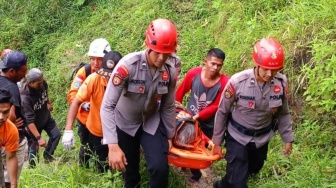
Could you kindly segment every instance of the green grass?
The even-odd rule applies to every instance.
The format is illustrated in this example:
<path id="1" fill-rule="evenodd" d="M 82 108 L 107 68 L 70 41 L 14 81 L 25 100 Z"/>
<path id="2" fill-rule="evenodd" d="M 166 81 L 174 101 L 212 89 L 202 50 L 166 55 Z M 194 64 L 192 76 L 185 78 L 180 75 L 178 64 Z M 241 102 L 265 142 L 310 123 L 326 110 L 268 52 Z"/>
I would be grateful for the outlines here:
<path id="1" fill-rule="evenodd" d="M 179 32 L 178 54 L 182 60 L 182 74 L 186 73 L 190 68 L 200 65 L 209 48 L 218 47 L 225 51 L 227 58 L 222 71 L 229 75 L 253 66 L 251 55 L 254 42 L 263 37 L 273 36 L 283 44 L 286 52 L 286 65 L 284 71 L 290 82 L 289 100 L 293 116 L 295 131 L 294 155 L 287 159 L 280 154 L 283 145 L 278 136 L 270 143 L 268 159 L 260 174 L 249 181 L 249 187 L 335 187 L 336 177 L 335 168 L 336 164 L 335 115 L 335 74 L 336 28 L 335 13 L 336 1 L 322 0 L 257 0 L 253 1 L 241 0 L 188 0 L 175 1 L 171 0 L 150 0 L 146 1 L 122 0 L 105 1 L 101 0 L 77 0 L 73 1 L 59 0 L 12 1 L 0 0 L 1 7 L 0 11 L 1 23 L 0 49 L 9 48 L 23 50 L 29 57 L 29 68 L 38 67 L 45 71 L 49 85 L 51 99 L 54 105 L 54 116 L 60 128 L 64 128 L 68 106 L 66 99 L 66 93 L 70 85 L 69 79 L 75 64 L 84 61 L 88 62 L 88 58 L 85 54 L 91 41 L 96 38 L 103 37 L 109 40 L 112 48 L 124 54 L 144 49 L 144 31 L 151 20 L 161 17 L 168 18 L 174 21 Z M 114 173 L 102 177 L 90 170 L 83 170 L 77 167 L 78 146 L 72 152 L 65 152 L 60 144 L 55 154 L 59 159 L 56 163 L 39 165 L 36 169 L 24 169 L 21 179 L 21 187 L 120 187 L 121 177 Z M 170 187 L 185 187 L 184 183 L 178 175 L 171 173 Z M 214 164 L 218 175 L 224 175 L 225 160 Z M 142 162 L 143 186 L 148 187 L 148 175 Z M 110 176 L 115 176 L 115 184 L 110 181 Z"/>

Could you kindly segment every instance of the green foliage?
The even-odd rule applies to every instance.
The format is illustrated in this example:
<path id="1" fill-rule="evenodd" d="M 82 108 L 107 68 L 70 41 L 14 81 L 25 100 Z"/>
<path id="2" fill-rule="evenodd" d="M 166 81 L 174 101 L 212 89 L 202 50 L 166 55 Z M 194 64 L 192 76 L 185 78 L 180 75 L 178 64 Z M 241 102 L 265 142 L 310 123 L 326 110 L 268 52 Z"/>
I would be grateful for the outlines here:
<path id="1" fill-rule="evenodd" d="M 334 40 L 328 40 L 323 37 L 322 39 L 318 36 L 313 39 L 312 46 L 312 54 L 313 56 L 311 62 L 303 67 L 303 76 L 307 78 L 307 85 L 309 86 L 305 92 L 306 99 L 309 104 L 316 109 L 318 109 L 316 115 L 329 114 L 333 116 L 333 120 L 335 116 L 336 103 L 335 101 L 336 93 L 335 95 L 336 87 L 335 81 L 336 79 L 335 69 L 336 63 L 336 55 L 335 57 L 336 44 Z M 322 34 L 329 33 L 336 30 L 330 30 L 326 29 Z"/>

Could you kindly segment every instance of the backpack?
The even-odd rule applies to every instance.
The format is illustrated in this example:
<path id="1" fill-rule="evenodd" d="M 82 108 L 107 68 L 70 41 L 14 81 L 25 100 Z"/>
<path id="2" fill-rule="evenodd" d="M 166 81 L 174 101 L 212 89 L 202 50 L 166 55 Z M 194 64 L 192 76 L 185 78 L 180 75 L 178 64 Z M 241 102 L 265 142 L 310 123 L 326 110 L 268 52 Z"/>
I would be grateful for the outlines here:
<path id="1" fill-rule="evenodd" d="M 73 72 L 70 79 L 71 82 L 76 74 L 77 74 L 78 70 L 84 66 L 85 68 L 85 73 L 87 78 L 88 74 L 89 76 L 91 72 L 91 65 L 87 63 L 83 62 L 81 62 L 76 68 Z"/>

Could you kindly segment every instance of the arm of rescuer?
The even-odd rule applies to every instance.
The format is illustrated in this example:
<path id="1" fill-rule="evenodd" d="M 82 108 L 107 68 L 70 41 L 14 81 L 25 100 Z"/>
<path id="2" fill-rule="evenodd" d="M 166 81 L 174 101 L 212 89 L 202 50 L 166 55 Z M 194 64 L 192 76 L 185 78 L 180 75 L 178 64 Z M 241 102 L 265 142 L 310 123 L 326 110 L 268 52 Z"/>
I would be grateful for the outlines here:
<path id="1" fill-rule="evenodd" d="M 28 128 L 34 138 L 36 138 L 36 140 L 37 141 L 39 146 L 44 147 L 46 146 L 46 142 L 44 138 L 42 138 L 36 127 L 35 120 L 36 117 L 35 114 L 33 107 L 34 106 L 30 98 L 24 94 L 20 96 L 22 100 L 21 100 L 24 116 L 27 122 Z M 41 138 L 37 139 L 39 137 Z"/>
<path id="2" fill-rule="evenodd" d="M 11 188 L 17 188 L 17 184 L 18 176 L 17 177 L 18 169 L 18 161 L 16 153 L 19 146 L 19 135 L 18 131 L 15 127 L 15 125 L 10 122 L 10 126 L 12 126 L 12 128 L 7 130 L 8 137 L 9 139 L 4 146 L 5 146 L 6 152 L 6 165 L 8 172 L 10 180 L 11 186 Z"/>
<path id="3" fill-rule="evenodd" d="M 283 98 L 282 103 L 283 101 L 282 107 L 278 108 L 274 118 L 278 120 L 277 126 L 278 126 L 279 133 L 284 143 L 284 149 L 282 150 L 282 154 L 286 157 L 290 156 L 292 152 L 292 144 L 294 140 L 294 136 L 293 134 L 291 121 L 290 112 L 288 104 L 288 95 L 287 97 L 288 89 L 288 84 L 287 79 L 285 75 L 281 74 L 284 93 L 283 94 Z"/>
<path id="4" fill-rule="evenodd" d="M 88 76 L 86 75 L 85 66 L 84 66 L 80 68 L 76 74 L 67 95 L 67 100 L 70 105 L 76 96 L 80 87 L 85 81 Z M 77 117 L 79 121 L 85 125 L 89 110 L 89 101 L 83 101 L 85 102 L 81 103 L 80 107 L 77 113 Z"/>
<path id="5" fill-rule="evenodd" d="M 24 121 L 22 117 L 18 117 L 18 113 L 17 115 L 16 110 L 17 108 L 21 108 L 21 105 L 18 99 L 17 101 L 16 99 L 20 98 L 20 94 L 18 88 L 17 90 L 17 85 L 12 85 L 8 87 L 7 90 L 10 91 L 10 92 L 12 96 L 15 100 L 13 101 L 13 105 L 11 106 L 10 113 L 8 119 L 14 123 L 17 128 L 18 128 L 24 125 Z"/>
<path id="6" fill-rule="evenodd" d="M 65 124 L 64 134 L 62 139 L 62 143 L 65 149 L 65 150 L 69 151 L 74 144 L 75 140 L 73 132 L 73 124 L 77 115 L 78 110 L 84 101 L 86 101 L 90 100 L 90 94 L 92 90 L 92 84 L 91 80 L 92 76 L 91 74 L 80 87 L 75 97 L 72 101 L 68 111 L 66 125 Z"/>
<path id="7" fill-rule="evenodd" d="M 214 101 L 211 104 L 200 111 L 199 112 L 199 113 L 194 116 L 193 119 L 195 120 L 200 119 L 198 120 L 204 121 L 213 116 L 217 111 L 218 107 L 221 97 L 223 91 L 229 79 L 230 78 L 223 74 L 222 73 L 220 80 L 221 86 Z"/>
<path id="8" fill-rule="evenodd" d="M 83 67 L 79 69 L 75 76 L 73 81 L 72 81 L 70 89 L 67 94 L 67 100 L 69 104 L 71 104 L 77 93 L 80 87 L 85 80 L 87 76 L 86 75 L 85 70 L 85 66 L 83 66 Z"/>
<path id="9" fill-rule="evenodd" d="M 171 148 L 172 144 L 172 140 L 175 134 L 176 130 L 176 123 L 175 102 L 175 96 L 176 88 L 177 76 L 173 76 L 177 74 L 176 69 L 170 69 L 170 77 L 171 77 L 168 89 L 168 93 L 162 96 L 161 101 L 160 112 L 160 116 L 166 129 L 169 146 L 168 152 Z"/>
<path id="10" fill-rule="evenodd" d="M 227 124 L 229 115 L 231 111 L 230 110 L 232 106 L 236 101 L 235 90 L 232 78 L 231 78 L 226 85 L 224 89 L 224 92 L 222 92 L 220 101 L 219 103 L 217 112 L 215 116 L 214 130 L 212 139 L 214 144 L 213 155 L 217 154 L 221 156 L 223 155 L 221 146 L 222 142 L 223 144 L 225 131 L 227 130 Z"/>
<path id="11" fill-rule="evenodd" d="M 103 144 L 108 144 L 109 151 L 108 154 L 108 158 L 109 166 L 114 169 L 121 171 L 126 170 L 125 165 L 127 165 L 127 161 L 125 155 L 121 149 L 118 144 L 117 132 L 116 128 L 115 115 L 115 108 L 123 90 L 129 78 L 130 70 L 123 58 L 119 62 L 111 74 L 113 76 L 109 80 L 103 99 L 101 107 L 101 111 L 100 115 L 102 124 L 103 134 Z"/>

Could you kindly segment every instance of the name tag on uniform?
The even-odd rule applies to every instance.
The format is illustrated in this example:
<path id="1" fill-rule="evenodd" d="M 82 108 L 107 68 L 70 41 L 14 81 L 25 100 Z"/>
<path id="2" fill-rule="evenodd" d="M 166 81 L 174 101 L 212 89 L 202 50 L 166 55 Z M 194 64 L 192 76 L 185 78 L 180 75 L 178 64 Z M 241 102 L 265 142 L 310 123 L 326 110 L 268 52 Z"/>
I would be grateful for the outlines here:
<path id="1" fill-rule="evenodd" d="M 145 91 L 145 86 L 137 85 L 129 85 L 128 87 L 128 91 L 131 92 L 135 93 L 139 93 L 143 94 Z"/>
<path id="2" fill-rule="evenodd" d="M 157 90 L 158 94 L 164 94 L 168 93 L 168 87 L 166 86 L 162 86 L 164 87 L 158 87 Z"/>

